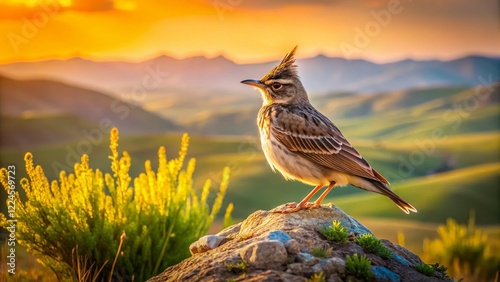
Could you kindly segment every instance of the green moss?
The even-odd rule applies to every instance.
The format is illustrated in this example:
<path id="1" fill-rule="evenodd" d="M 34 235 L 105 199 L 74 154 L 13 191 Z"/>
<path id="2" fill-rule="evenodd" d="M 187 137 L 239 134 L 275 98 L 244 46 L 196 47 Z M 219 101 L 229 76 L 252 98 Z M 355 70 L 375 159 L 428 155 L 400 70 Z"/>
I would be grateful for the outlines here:
<path id="1" fill-rule="evenodd" d="M 387 259 L 391 257 L 392 253 L 393 252 L 384 245 L 383 244 L 381 240 L 375 237 L 371 234 L 363 234 L 356 239 L 356 241 L 366 252 L 370 252 L 376 254 L 381 257 Z"/>
<path id="2" fill-rule="evenodd" d="M 422 262 L 414 266 L 415 269 L 419 272 L 427 276 L 432 276 L 434 275 L 434 271 L 433 267 L 429 266 L 429 265 Z"/>
<path id="3" fill-rule="evenodd" d="M 319 258 L 325 258 L 331 256 L 332 250 L 332 248 L 324 249 L 326 248 L 316 247 L 318 246 L 314 247 L 313 248 L 311 251 L 311 255 L 312 255 Z"/>

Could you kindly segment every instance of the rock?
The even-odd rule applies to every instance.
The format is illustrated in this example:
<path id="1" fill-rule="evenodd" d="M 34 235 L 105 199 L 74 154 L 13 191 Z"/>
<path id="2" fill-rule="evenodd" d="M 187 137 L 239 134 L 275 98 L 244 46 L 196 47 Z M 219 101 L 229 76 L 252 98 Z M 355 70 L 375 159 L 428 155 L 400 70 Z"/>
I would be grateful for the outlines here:
<path id="1" fill-rule="evenodd" d="M 296 254 L 300 252 L 300 246 L 298 242 L 294 239 L 290 239 L 290 240 L 284 243 L 284 245 L 286 249 L 289 254 Z"/>
<path id="2" fill-rule="evenodd" d="M 385 267 L 381 266 L 372 266 L 372 270 L 374 274 L 375 278 L 383 281 L 394 282 L 399 282 L 401 281 L 398 275 L 393 272 Z"/>
<path id="3" fill-rule="evenodd" d="M 344 282 L 344 278 L 343 280 L 338 274 L 333 274 L 331 275 L 327 278 L 326 282 Z"/>
<path id="4" fill-rule="evenodd" d="M 231 235 L 237 234 L 239 231 L 241 227 L 241 223 L 239 223 L 234 225 L 233 225 L 224 229 L 217 234 L 217 235 L 227 237 Z"/>
<path id="5" fill-rule="evenodd" d="M 388 260 L 371 253 L 367 253 L 353 240 L 355 235 L 371 233 L 366 227 L 333 205 L 327 205 L 317 209 L 305 210 L 289 214 L 272 212 L 284 209 L 284 205 L 269 211 L 257 211 L 240 223 L 225 229 L 215 235 L 204 236 L 190 246 L 192 256 L 179 263 L 168 268 L 162 273 L 148 280 L 152 282 L 163 281 L 225 281 L 229 280 L 242 281 L 305 281 L 315 273 L 323 272 L 326 280 L 331 282 L 344 281 L 349 277 L 346 268 L 346 256 L 355 254 L 364 255 L 370 260 L 375 281 L 453 281 L 442 278 L 425 276 L 414 269 L 415 265 L 422 262 L 419 257 L 404 248 L 386 240 L 381 242 L 394 253 Z M 320 232 L 323 228 L 331 225 L 333 220 L 339 220 L 351 234 L 351 240 L 344 244 L 329 243 Z M 328 250 L 326 259 L 315 257 L 310 253 L 316 248 Z"/>
<path id="6" fill-rule="evenodd" d="M 191 244 L 189 248 L 191 254 L 194 254 L 208 251 L 213 249 L 219 246 L 226 238 L 227 237 L 216 235 L 209 235 L 201 237 L 198 241 L 197 241 Z"/>
<path id="7" fill-rule="evenodd" d="M 345 272 L 345 260 L 342 259 L 338 257 L 331 257 L 333 258 L 324 259 L 319 262 L 312 267 L 312 269 L 314 273 L 318 273 L 323 272 L 326 278 L 332 274 L 336 273 L 342 276 Z"/>
<path id="8" fill-rule="evenodd" d="M 303 263 L 293 263 L 289 264 L 287 269 L 286 272 L 289 273 L 301 276 L 309 276 L 313 274 L 311 267 Z"/>
<path id="9" fill-rule="evenodd" d="M 270 240 L 276 240 L 284 244 L 291 240 L 291 238 L 288 234 L 281 230 L 274 230 L 269 232 L 262 234 L 264 235 L 259 237 L 264 238 Z"/>
<path id="10" fill-rule="evenodd" d="M 267 241 L 261 241 L 252 243 L 243 248 L 240 252 L 240 255 L 243 261 L 247 262 L 251 266 L 258 268 L 263 268 L 272 269 L 277 268 L 281 265 L 285 264 L 288 257 L 286 249 L 284 245 L 280 241 L 274 240 Z"/>
<path id="11" fill-rule="evenodd" d="M 298 253 L 297 257 L 298 261 L 305 264 L 311 266 L 319 262 L 319 259 L 308 253 Z"/>

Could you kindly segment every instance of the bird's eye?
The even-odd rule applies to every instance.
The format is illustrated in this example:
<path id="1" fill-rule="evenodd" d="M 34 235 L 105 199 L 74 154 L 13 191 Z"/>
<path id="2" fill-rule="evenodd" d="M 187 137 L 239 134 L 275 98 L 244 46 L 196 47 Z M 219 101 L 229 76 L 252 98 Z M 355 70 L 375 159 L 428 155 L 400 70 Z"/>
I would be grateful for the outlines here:
<path id="1" fill-rule="evenodd" d="M 278 82 L 273 82 L 271 86 L 272 86 L 273 90 L 280 90 L 278 89 L 282 88 L 282 84 Z"/>

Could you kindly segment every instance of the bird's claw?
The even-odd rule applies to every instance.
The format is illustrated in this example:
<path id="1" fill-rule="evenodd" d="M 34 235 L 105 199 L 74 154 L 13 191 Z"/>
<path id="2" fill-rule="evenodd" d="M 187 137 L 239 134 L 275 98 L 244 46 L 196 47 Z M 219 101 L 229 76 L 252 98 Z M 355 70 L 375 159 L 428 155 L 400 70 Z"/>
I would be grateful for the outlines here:
<path id="1" fill-rule="evenodd" d="M 320 206 L 320 205 L 314 202 L 315 203 L 308 203 L 310 202 L 304 203 L 299 203 L 291 202 L 293 203 L 287 203 L 285 206 L 288 208 L 279 212 L 283 213 L 281 214 L 293 213 L 302 210 L 306 209 L 319 208 Z"/>

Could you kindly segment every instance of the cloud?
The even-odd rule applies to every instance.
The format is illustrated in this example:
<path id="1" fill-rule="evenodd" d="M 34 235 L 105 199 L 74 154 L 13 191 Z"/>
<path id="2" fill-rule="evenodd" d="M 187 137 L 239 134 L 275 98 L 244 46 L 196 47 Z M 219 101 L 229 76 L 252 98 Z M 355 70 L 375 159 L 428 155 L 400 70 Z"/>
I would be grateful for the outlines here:
<path id="1" fill-rule="evenodd" d="M 16 2 L 10 2 L 8 1 L 0 2 L 0 20 L 11 19 L 17 19 L 25 17 L 32 17 L 38 12 L 45 10 L 48 6 L 51 10 L 56 9 L 60 12 L 68 11 L 93 12 L 117 10 L 132 10 L 135 6 L 135 0 L 34 0 L 36 1 Z"/>
<path id="2" fill-rule="evenodd" d="M 111 0 L 72 0 L 73 3 L 69 8 L 73 10 L 84 11 L 104 11 L 111 10 L 115 9 L 115 1 Z"/>

